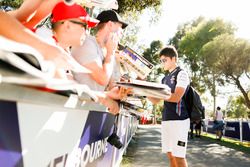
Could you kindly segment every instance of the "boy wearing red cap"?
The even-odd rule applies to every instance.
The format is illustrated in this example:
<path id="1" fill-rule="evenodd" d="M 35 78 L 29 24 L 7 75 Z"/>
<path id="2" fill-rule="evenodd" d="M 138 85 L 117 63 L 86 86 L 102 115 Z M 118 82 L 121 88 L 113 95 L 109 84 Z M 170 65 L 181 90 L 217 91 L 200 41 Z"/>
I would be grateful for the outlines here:
<path id="1" fill-rule="evenodd" d="M 66 52 L 61 48 L 67 49 L 69 46 L 80 45 L 80 36 L 85 37 L 85 30 L 79 27 L 84 26 L 82 25 L 79 26 L 79 20 L 81 24 L 86 24 L 90 27 L 94 26 L 99 22 L 94 19 L 90 19 L 88 15 L 84 9 L 80 6 L 75 4 L 69 6 L 62 2 L 55 4 L 57 2 L 62 0 L 49 0 L 43 1 L 39 0 L 31 4 L 31 0 L 26 0 L 18 10 L 12 11 L 8 14 L 0 11 L 0 16 L 1 20 L 6 24 L 0 27 L 0 35 L 3 35 L 5 37 L 18 42 L 24 43 L 33 47 L 39 51 L 43 55 L 45 59 L 54 62 L 57 70 L 56 76 L 58 77 L 58 69 L 73 69 L 76 64 L 73 58 Z M 30 31 L 21 25 L 16 19 L 23 23 L 29 23 L 29 16 L 36 12 L 37 9 L 40 14 L 38 19 L 38 21 L 36 17 L 36 21 L 31 23 L 33 29 L 34 25 L 38 23 L 43 17 L 49 14 L 52 10 L 51 6 L 55 8 L 53 10 L 54 16 L 52 21 L 55 26 L 54 31 L 56 38 L 61 38 L 57 40 L 59 46 L 63 46 L 61 47 L 53 46 L 45 42 L 38 37 Z M 65 22 L 64 26 L 56 26 L 58 22 L 63 23 Z M 73 19 L 70 21 L 72 24 L 68 24 L 67 19 Z M 45 10 L 44 4 L 50 5 Z M 43 10 L 42 11 L 39 10 L 42 5 Z M 10 17 L 10 15 L 14 16 L 15 18 Z M 71 32 L 74 36 L 69 35 Z M 76 31 L 72 31 L 74 27 Z M 66 37 L 70 40 L 65 40 Z M 74 26 L 73 24 L 78 24 L 78 25 Z M 65 27 L 69 28 L 66 30 Z M 70 31 L 68 31 L 70 27 Z"/>
<path id="2" fill-rule="evenodd" d="M 71 57 L 69 57 L 67 53 L 61 48 L 56 46 L 51 45 L 42 40 L 28 29 L 23 26 L 19 21 L 7 13 L 0 11 L 0 20 L 4 23 L 0 28 L 0 36 L 2 36 L 8 39 L 21 43 L 26 44 L 36 49 L 44 58 L 46 60 L 52 61 L 55 64 L 56 68 L 72 69 L 74 67 L 67 61 L 69 61 Z"/>
<path id="3" fill-rule="evenodd" d="M 90 17 L 86 11 L 79 5 L 75 4 L 71 5 L 67 5 L 63 2 L 61 2 L 56 5 L 52 11 L 52 15 L 51 19 L 53 32 L 55 40 L 56 40 L 58 45 L 59 45 L 65 49 L 68 49 L 70 45 L 71 46 L 73 47 L 80 46 L 85 39 L 86 35 L 85 30 L 87 26 L 90 28 L 95 26 L 99 21 L 95 19 Z M 113 114 L 117 114 L 119 111 L 119 107 L 118 103 L 113 100 L 106 95 L 103 91 L 99 92 L 95 92 L 95 93 L 98 98 L 99 102 L 109 108 L 109 112 Z"/>
<path id="4" fill-rule="evenodd" d="M 85 30 L 87 26 L 91 28 L 95 26 L 99 21 L 95 19 L 90 17 L 86 11 L 85 12 L 84 8 L 77 4 L 69 5 L 68 5 L 63 2 L 59 2 L 53 9 L 51 18 L 53 33 L 57 43 L 63 48 L 66 49 L 71 46 L 77 46 L 81 45 L 82 41 L 84 41 L 86 35 Z"/>

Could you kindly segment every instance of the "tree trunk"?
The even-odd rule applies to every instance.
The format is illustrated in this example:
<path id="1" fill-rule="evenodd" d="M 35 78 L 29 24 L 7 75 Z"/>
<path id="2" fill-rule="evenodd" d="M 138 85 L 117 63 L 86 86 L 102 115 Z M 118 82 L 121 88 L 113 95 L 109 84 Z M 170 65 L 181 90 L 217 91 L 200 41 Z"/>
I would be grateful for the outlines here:
<path id="1" fill-rule="evenodd" d="M 234 77 L 233 78 L 235 81 L 235 83 L 243 95 L 243 96 L 245 100 L 245 104 L 249 110 L 250 108 L 250 100 L 247 93 L 242 86 L 238 78 Z"/>

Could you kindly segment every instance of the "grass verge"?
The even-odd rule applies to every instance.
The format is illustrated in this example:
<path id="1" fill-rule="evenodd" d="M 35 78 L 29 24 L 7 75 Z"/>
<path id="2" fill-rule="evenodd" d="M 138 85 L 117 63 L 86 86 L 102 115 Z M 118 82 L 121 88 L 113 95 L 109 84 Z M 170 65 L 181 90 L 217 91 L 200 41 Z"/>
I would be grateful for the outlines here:
<path id="1" fill-rule="evenodd" d="M 120 165 L 120 167 L 132 167 L 131 164 L 131 157 L 125 156 L 124 154 L 122 161 Z"/>
<path id="2" fill-rule="evenodd" d="M 211 134 L 207 134 L 209 133 L 202 135 L 204 139 L 209 140 L 210 140 L 226 147 L 228 147 L 236 150 L 241 151 L 250 155 L 250 142 L 240 142 L 240 141 L 228 138 L 222 137 L 222 140 L 220 141 L 215 139 L 215 135 Z"/>

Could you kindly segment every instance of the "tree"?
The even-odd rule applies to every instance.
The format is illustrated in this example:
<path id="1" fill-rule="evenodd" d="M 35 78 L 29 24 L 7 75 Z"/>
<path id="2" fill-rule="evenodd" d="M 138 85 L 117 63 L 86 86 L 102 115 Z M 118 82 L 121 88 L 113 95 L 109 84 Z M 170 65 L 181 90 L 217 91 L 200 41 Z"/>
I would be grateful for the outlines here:
<path id="1" fill-rule="evenodd" d="M 159 9 L 162 3 L 162 0 L 144 0 L 140 1 L 128 0 L 117 0 L 119 8 L 118 8 L 117 12 L 123 14 L 129 11 L 134 12 L 140 12 L 147 8 L 151 8 L 155 10 Z M 8 6 L 12 7 L 17 8 L 22 4 L 23 0 L 1 0 L 0 2 L 0 6 Z"/>
<path id="2" fill-rule="evenodd" d="M 250 45 L 249 41 L 240 38 L 236 38 L 232 35 L 227 34 L 223 34 L 215 38 L 210 42 L 205 45 L 202 49 L 201 54 L 203 58 L 203 62 L 202 66 L 209 75 L 209 71 L 215 73 L 219 79 L 220 79 L 224 82 L 236 85 L 242 94 L 244 99 L 244 103 L 250 110 L 250 100 L 249 93 L 250 91 L 247 85 L 242 84 L 241 77 L 246 77 L 243 79 L 248 80 L 248 85 L 250 82 L 250 77 L 249 79 L 250 71 Z"/>
<path id="3" fill-rule="evenodd" d="M 197 20 L 196 23 L 198 23 L 197 26 L 191 28 L 191 30 L 185 34 L 185 35 L 181 40 L 179 44 L 179 48 L 178 50 L 181 55 L 183 55 L 184 59 L 185 62 L 188 63 L 192 72 L 192 82 L 193 86 L 198 87 L 200 91 L 201 90 L 205 90 L 206 89 L 205 84 L 200 84 L 199 81 L 204 80 L 202 81 L 207 81 L 202 77 L 207 74 L 200 72 L 206 72 L 201 70 L 203 68 L 201 62 L 202 62 L 202 58 L 200 52 L 203 46 L 207 43 L 213 40 L 213 38 L 225 33 L 232 34 L 234 33 L 235 29 L 230 23 L 225 23 L 223 20 L 219 19 L 206 21 L 205 19 L 203 20 Z M 195 25 L 197 24 L 192 24 Z"/>
<path id="4" fill-rule="evenodd" d="M 195 27 L 200 23 L 206 19 L 203 17 L 198 17 L 198 18 L 190 22 L 187 22 L 183 24 L 178 26 L 177 28 L 177 32 L 175 34 L 173 38 L 169 39 L 169 44 L 175 46 L 176 49 L 178 50 L 180 43 L 181 39 L 189 32 L 191 31 L 193 27 Z M 179 53 L 179 57 L 182 57 L 182 55 L 183 54 Z"/>
<path id="5" fill-rule="evenodd" d="M 229 100 L 227 104 L 226 111 L 226 115 L 224 116 L 231 118 L 250 118 L 250 115 L 247 113 L 250 113 L 249 109 L 244 105 L 244 98 L 242 96 L 234 97 L 230 96 L 232 97 L 229 97 Z"/>
<path id="6" fill-rule="evenodd" d="M 143 0 L 139 1 L 129 0 L 118 0 L 118 4 L 119 8 L 118 9 L 118 13 L 126 13 L 128 11 L 135 12 L 142 11 L 147 8 L 151 7 L 155 9 L 156 9 L 161 6 L 162 2 L 162 0 Z"/>
<path id="7" fill-rule="evenodd" d="M 158 53 L 161 48 L 163 47 L 163 43 L 160 41 L 159 40 L 151 42 L 150 47 L 145 49 L 143 53 L 143 56 L 150 62 L 154 65 L 155 65 L 155 66 L 149 75 L 148 74 L 147 81 L 151 81 L 155 82 L 157 79 L 159 75 L 163 73 L 163 70 L 159 67 L 158 63 L 159 65 L 159 53 Z"/>
<path id="8" fill-rule="evenodd" d="M 23 0 L 1 0 L 0 2 L 0 6 L 9 6 L 15 8 L 21 7 L 19 6 L 22 4 Z"/>
<path id="9" fill-rule="evenodd" d="M 200 17 L 195 20 L 186 23 L 180 26 L 177 32 L 173 38 L 169 40 L 169 43 L 175 46 L 178 50 L 179 56 L 183 58 L 185 63 L 189 64 L 191 72 L 192 72 L 192 85 L 197 89 L 204 92 L 205 88 L 205 87 L 201 86 L 206 84 L 199 84 L 199 80 L 200 81 L 202 76 L 200 73 L 200 69 L 202 69 L 201 64 L 200 66 L 201 60 L 200 50 L 202 49 L 203 45 L 210 41 L 215 37 L 221 34 L 227 33 L 232 34 L 233 34 L 235 29 L 231 24 L 223 22 L 224 21 L 220 19 L 212 20 L 207 21 L 204 17 Z"/>
<path id="10" fill-rule="evenodd" d="M 143 53 L 143 56 L 154 65 L 159 64 L 159 57 L 158 53 L 161 48 L 163 47 L 163 43 L 161 41 L 157 40 L 158 41 L 152 41 L 149 48 L 146 48 Z"/>

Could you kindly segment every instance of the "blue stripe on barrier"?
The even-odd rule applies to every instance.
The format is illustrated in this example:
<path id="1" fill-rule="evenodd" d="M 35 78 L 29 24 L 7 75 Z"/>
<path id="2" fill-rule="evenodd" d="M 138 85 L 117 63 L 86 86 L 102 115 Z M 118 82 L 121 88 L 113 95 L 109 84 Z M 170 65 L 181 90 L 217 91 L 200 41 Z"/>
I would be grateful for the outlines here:
<path id="1" fill-rule="evenodd" d="M 0 101 L 0 153 L 0 166 L 3 167 L 12 167 L 16 166 L 21 167 L 23 166 L 23 161 L 21 153 L 22 151 L 20 137 L 20 133 L 18 123 L 18 119 L 16 103 L 14 102 L 4 101 Z"/>
<path id="2" fill-rule="evenodd" d="M 89 167 L 96 166 L 94 167 L 112 166 L 112 152 L 113 154 L 112 148 L 113 148 L 109 143 L 107 146 L 107 152 L 99 148 L 98 150 L 98 146 L 99 144 L 101 148 L 102 147 L 100 143 L 96 143 L 102 141 L 105 143 L 105 138 L 107 138 L 112 134 L 115 117 L 112 115 L 108 113 L 95 111 L 90 111 L 84 128 L 79 146 L 80 149 L 85 150 L 86 150 L 86 147 L 90 146 L 90 148 L 89 152 L 85 151 L 85 157 L 89 157 L 88 160 L 84 160 L 86 164 L 85 167 Z M 93 159 L 92 163 L 91 159 Z"/>
<path id="3" fill-rule="evenodd" d="M 240 139 L 240 126 L 239 122 L 226 122 L 225 133 L 224 135 L 227 137 L 236 138 L 236 139 Z"/>
<path id="4" fill-rule="evenodd" d="M 242 131 L 243 135 L 242 133 L 242 139 L 246 141 L 250 141 L 250 123 L 246 122 L 242 122 Z"/>
<path id="5" fill-rule="evenodd" d="M 114 116 L 108 113 L 95 111 L 90 111 L 86 122 L 85 127 L 82 134 L 81 141 L 79 146 L 81 149 L 84 145 L 92 143 L 98 140 L 102 139 L 111 135 L 112 131 L 111 132 L 114 122 Z"/>

